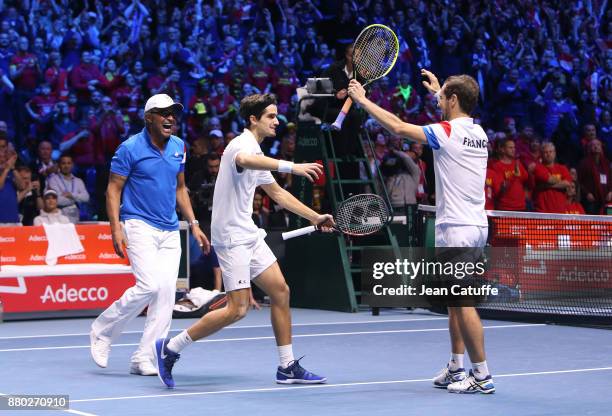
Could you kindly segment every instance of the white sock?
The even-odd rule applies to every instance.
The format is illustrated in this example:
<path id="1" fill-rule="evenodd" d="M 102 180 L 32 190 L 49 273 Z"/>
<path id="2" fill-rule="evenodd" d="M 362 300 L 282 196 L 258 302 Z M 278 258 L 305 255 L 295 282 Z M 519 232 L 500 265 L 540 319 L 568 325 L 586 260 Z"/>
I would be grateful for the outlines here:
<path id="1" fill-rule="evenodd" d="M 290 362 L 294 360 L 294 357 L 292 348 L 292 344 L 287 344 L 289 345 L 280 346 L 276 347 L 278 348 L 280 363 L 281 368 L 286 368 L 289 364 Z"/>
<path id="2" fill-rule="evenodd" d="M 474 363 L 472 364 L 473 368 L 473 373 L 476 380 L 482 380 L 488 376 L 490 374 L 488 368 L 486 360 L 485 361 L 478 363 Z"/>
<path id="3" fill-rule="evenodd" d="M 183 330 L 183 331 L 169 341 L 166 347 L 171 351 L 177 353 L 181 352 L 184 348 L 193 343 L 193 341 L 187 332 L 187 330 Z"/>
<path id="4" fill-rule="evenodd" d="M 448 363 L 448 367 L 450 371 L 455 371 L 459 369 L 460 368 L 464 368 L 464 354 L 459 354 L 451 353 L 451 356 Z"/>

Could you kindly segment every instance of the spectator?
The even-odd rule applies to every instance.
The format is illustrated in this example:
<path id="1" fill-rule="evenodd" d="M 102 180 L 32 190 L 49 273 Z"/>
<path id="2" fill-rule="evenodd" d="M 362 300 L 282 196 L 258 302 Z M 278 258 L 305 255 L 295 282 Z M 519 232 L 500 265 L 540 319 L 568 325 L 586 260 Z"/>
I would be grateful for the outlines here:
<path id="1" fill-rule="evenodd" d="M 18 51 L 12 58 L 10 62 L 10 77 L 15 87 L 13 107 L 15 111 L 16 133 L 17 142 L 21 144 L 27 132 L 28 123 L 25 114 L 22 110 L 27 102 L 34 96 L 37 85 L 37 80 L 41 73 L 38 61 L 35 55 L 29 52 L 29 42 L 27 37 L 21 36 L 18 42 Z"/>
<path id="2" fill-rule="evenodd" d="M 256 192 L 254 195 L 253 206 L 253 210 L 252 217 L 255 224 L 258 228 L 267 229 L 269 225 L 269 213 L 268 209 L 264 207 L 263 202 L 263 194 L 260 192 Z"/>
<path id="3" fill-rule="evenodd" d="M 217 129 L 212 129 L 209 134 L 209 153 L 215 153 L 218 155 L 222 155 L 224 150 L 224 145 L 225 147 L 222 130 Z"/>
<path id="4" fill-rule="evenodd" d="M 579 201 L 579 197 L 577 194 L 577 186 L 576 182 L 572 180 L 566 189 L 567 203 L 565 214 L 585 214 L 585 211 L 582 205 Z"/>
<path id="5" fill-rule="evenodd" d="M 15 169 L 15 165 L 17 161 L 17 154 L 8 150 L 8 143 L 6 139 L 0 139 L 0 202 L 0 224 L 15 224 L 20 222 L 18 212 L 17 189 L 24 188 L 20 175 L 16 174 Z"/>
<path id="6" fill-rule="evenodd" d="M 500 210 L 511 211 L 523 211 L 526 209 L 525 188 L 528 178 L 528 174 L 520 161 L 515 158 L 515 142 L 510 139 L 505 139 L 500 143 L 499 150 L 499 160 L 494 161 L 491 166 L 503 179 L 501 190 L 495 204 L 496 208 Z"/>
<path id="7" fill-rule="evenodd" d="M 535 166 L 534 173 L 535 184 L 534 191 L 535 210 L 539 212 L 558 213 L 565 213 L 567 209 L 566 205 L 567 197 L 567 189 L 572 181 L 572 179 L 566 166 L 556 163 L 556 154 L 555 147 L 552 143 L 548 142 L 542 145 L 542 163 Z"/>
<path id="8" fill-rule="evenodd" d="M 578 175 L 583 198 L 583 205 L 587 214 L 601 215 L 606 204 L 612 201 L 612 177 L 610 173 L 610 165 L 607 159 L 603 153 L 601 142 L 596 139 L 589 142 L 588 151 L 586 156 L 580 163 L 578 170 Z"/>
<path id="9" fill-rule="evenodd" d="M 49 189 L 44 192 L 43 199 L 43 208 L 40 212 L 40 214 L 34 218 L 33 225 L 38 226 L 45 224 L 67 224 L 71 222 L 67 217 L 63 215 L 57 207 L 57 203 L 58 197 L 57 192 L 51 189 Z"/>
<path id="10" fill-rule="evenodd" d="M 40 182 L 41 189 L 45 189 L 46 180 L 49 175 L 57 172 L 58 168 L 56 164 L 52 159 L 52 147 L 50 142 L 46 141 L 41 141 L 38 146 L 37 151 L 37 157 L 31 165 L 31 171 L 37 174 Z"/>
<path id="11" fill-rule="evenodd" d="M 503 183 L 503 178 L 497 171 L 492 168 L 492 164 L 490 162 L 487 167 L 485 182 L 485 210 L 493 210 L 497 208 L 496 203 L 500 195 Z"/>
<path id="12" fill-rule="evenodd" d="M 38 180 L 32 180 L 32 170 L 27 166 L 21 166 L 16 169 L 16 174 L 20 174 L 22 182 L 18 191 L 17 196 L 19 215 L 21 219 L 21 223 L 25 226 L 29 226 L 33 225 L 33 220 L 38 214 L 43 205 L 40 183 Z"/>
<path id="13" fill-rule="evenodd" d="M 59 160 L 59 172 L 49 176 L 46 185 L 46 189 L 50 189 L 55 190 L 58 196 L 57 204 L 61 211 L 71 222 L 76 224 L 80 219 L 80 206 L 89 202 L 89 194 L 85 187 L 84 182 L 79 178 L 72 174 L 72 170 L 74 165 L 72 157 L 67 154 L 63 154 Z"/>
<path id="14" fill-rule="evenodd" d="M 199 137 L 194 140 L 191 147 L 186 160 L 185 171 L 185 180 L 191 190 L 192 189 L 191 178 L 195 176 L 195 174 L 206 169 L 208 153 L 208 144 L 206 138 L 202 137 Z"/>
<path id="15" fill-rule="evenodd" d="M 417 202 L 417 196 L 421 171 L 419 167 L 412 157 L 405 152 L 409 146 L 407 145 L 402 149 L 400 140 L 395 138 L 390 141 L 390 149 L 388 154 L 383 160 L 381 168 L 387 179 L 386 184 L 392 208 L 397 212 L 405 212 L 406 206 L 416 206 Z"/>
<path id="16" fill-rule="evenodd" d="M 212 204 L 215 185 L 220 165 L 220 158 L 218 154 L 214 153 L 209 153 L 206 162 L 206 171 L 199 171 L 193 174 L 190 187 L 192 198 L 192 204 L 196 218 L 202 223 L 205 229 L 209 229 L 213 206 Z"/>

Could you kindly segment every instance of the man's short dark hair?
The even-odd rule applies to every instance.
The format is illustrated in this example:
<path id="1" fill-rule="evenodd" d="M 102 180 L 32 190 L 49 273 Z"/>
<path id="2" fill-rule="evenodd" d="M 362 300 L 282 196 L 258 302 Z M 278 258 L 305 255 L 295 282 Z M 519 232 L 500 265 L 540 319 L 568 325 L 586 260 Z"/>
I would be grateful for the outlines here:
<path id="1" fill-rule="evenodd" d="M 210 161 L 215 161 L 220 160 L 220 156 L 215 152 L 212 152 L 208 154 L 207 158 L 207 162 Z"/>
<path id="2" fill-rule="evenodd" d="M 242 99 L 240 103 L 240 115 L 245 121 L 248 128 L 250 125 L 250 116 L 253 115 L 258 121 L 261 117 L 266 109 L 269 105 L 276 105 L 277 103 L 276 97 L 272 94 L 253 94 Z"/>
<path id="3" fill-rule="evenodd" d="M 471 115 L 475 109 L 478 103 L 479 91 L 479 86 L 475 79 L 468 75 L 458 75 L 454 76 L 451 76 L 445 80 L 444 96 L 449 100 L 453 94 L 457 96 L 460 108 L 469 115 Z"/>

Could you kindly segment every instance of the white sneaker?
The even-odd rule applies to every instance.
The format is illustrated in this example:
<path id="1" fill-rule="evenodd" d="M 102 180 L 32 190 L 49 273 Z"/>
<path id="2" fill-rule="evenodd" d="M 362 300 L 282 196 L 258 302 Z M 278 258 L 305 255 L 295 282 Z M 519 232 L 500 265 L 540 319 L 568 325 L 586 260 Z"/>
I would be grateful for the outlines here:
<path id="1" fill-rule="evenodd" d="M 110 343 L 97 337 L 92 330 L 90 333 L 90 347 L 91 355 L 94 361 L 98 366 L 102 368 L 106 368 L 108 363 L 108 359 L 111 347 Z"/>
<path id="2" fill-rule="evenodd" d="M 491 374 L 482 380 L 476 380 L 471 370 L 469 376 L 463 380 L 450 384 L 447 388 L 448 392 L 455 393 L 473 394 L 476 393 L 491 394 L 495 392 L 495 388 Z"/>
<path id="3" fill-rule="evenodd" d="M 157 376 L 158 374 L 157 368 L 150 362 L 146 361 L 141 362 L 132 362 L 130 366 L 130 374 L 145 376 Z"/>
<path id="4" fill-rule="evenodd" d="M 439 372 L 437 376 L 433 379 L 433 383 L 435 387 L 440 388 L 445 388 L 452 383 L 464 380 L 466 377 L 466 373 L 464 368 L 460 368 L 454 371 L 449 370 L 448 366 Z"/>

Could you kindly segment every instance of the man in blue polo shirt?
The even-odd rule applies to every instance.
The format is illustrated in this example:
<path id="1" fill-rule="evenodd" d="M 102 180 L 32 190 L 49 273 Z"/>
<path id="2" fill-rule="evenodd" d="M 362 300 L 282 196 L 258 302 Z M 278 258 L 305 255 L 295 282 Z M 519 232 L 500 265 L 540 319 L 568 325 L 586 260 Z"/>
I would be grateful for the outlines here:
<path id="1" fill-rule="evenodd" d="M 123 246 L 125 246 L 137 284 L 129 289 L 93 322 L 90 336 L 92 357 L 98 366 L 103 368 L 107 366 L 111 343 L 122 331 L 126 324 L 148 306 L 147 317 L 141 342 L 131 358 L 130 373 L 141 375 L 157 375 L 152 346 L 156 338 L 167 336 L 170 327 L 181 253 L 178 218 L 175 209 L 177 204 L 190 225 L 192 234 L 204 252 L 208 252 L 211 246 L 195 218 L 185 184 L 184 173 L 186 146 L 180 138 L 172 135 L 172 130 L 183 107 L 180 103 L 175 103 L 168 95 L 160 94 L 150 97 L 145 106 L 145 129 L 121 143 L 112 159 L 109 182 L 106 194 L 106 205 L 111 227 L 113 244 L 116 254 L 124 258 Z"/>

